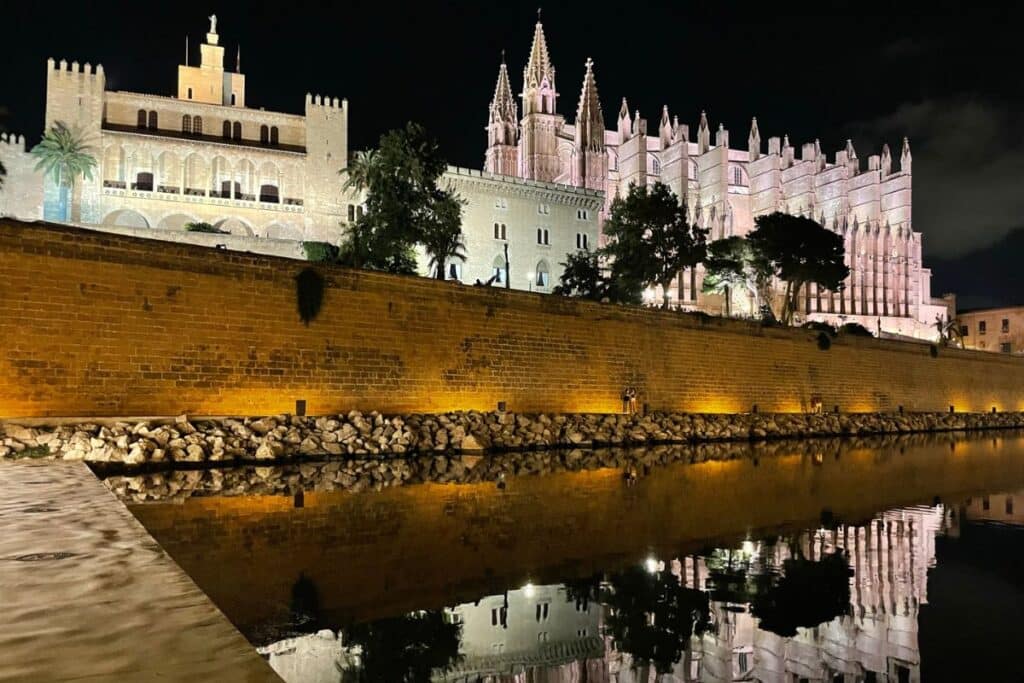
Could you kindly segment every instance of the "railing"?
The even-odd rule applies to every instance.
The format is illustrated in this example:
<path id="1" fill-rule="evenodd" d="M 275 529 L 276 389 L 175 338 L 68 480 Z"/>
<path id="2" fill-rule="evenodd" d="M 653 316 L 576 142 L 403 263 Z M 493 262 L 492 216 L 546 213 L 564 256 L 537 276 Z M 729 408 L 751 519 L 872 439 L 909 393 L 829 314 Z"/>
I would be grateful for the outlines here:
<path id="1" fill-rule="evenodd" d="M 158 185 L 157 188 L 157 192 L 169 194 L 180 194 L 181 188 L 176 186 Z"/>
<path id="2" fill-rule="evenodd" d="M 103 180 L 103 187 L 122 189 L 127 189 L 127 184 L 125 181 L 109 180 Z"/>

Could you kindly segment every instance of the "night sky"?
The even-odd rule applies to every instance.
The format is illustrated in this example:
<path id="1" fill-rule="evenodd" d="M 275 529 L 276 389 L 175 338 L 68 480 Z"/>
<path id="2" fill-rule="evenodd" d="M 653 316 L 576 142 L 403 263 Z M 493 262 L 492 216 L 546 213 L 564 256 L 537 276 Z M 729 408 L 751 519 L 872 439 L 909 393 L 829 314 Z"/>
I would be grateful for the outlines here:
<path id="1" fill-rule="evenodd" d="M 662 4 L 632 0 L 628 2 L 548 5 L 542 14 L 560 93 L 559 111 L 573 121 L 586 58 L 592 56 L 607 127 L 613 124 L 622 96 L 655 126 L 663 103 L 694 129 L 701 109 L 707 109 L 713 129 L 721 122 L 731 131 L 733 146 L 745 146 L 751 116 L 757 115 L 763 138 L 788 133 L 794 146 L 819 138 L 830 159 L 850 136 L 862 160 L 888 142 L 897 158 L 902 135 L 910 136 L 914 159 L 914 220 L 937 272 L 936 291 L 964 286 L 951 263 L 972 251 L 989 246 L 1024 224 L 1024 99 L 1022 10 L 986 3 L 930 3 L 925 15 L 907 3 L 837 2 L 738 3 L 689 1 Z M 189 35 L 194 65 L 212 11 L 231 67 L 239 43 L 249 106 L 301 113 L 306 91 L 348 98 L 351 107 L 350 148 L 371 147 L 383 131 L 416 119 L 437 135 L 450 162 L 476 168 L 482 167 L 486 117 L 502 49 L 506 50 L 514 90 L 518 92 L 536 18 L 537 3 L 319 3 L 287 2 L 69 3 L 9 3 L 3 8 L 5 67 L 0 74 L 0 105 L 7 107 L 6 127 L 36 140 L 43 124 L 46 57 L 104 64 L 109 88 L 169 95 L 176 91 L 176 71 Z M 1004 301 L 1003 287 L 1019 287 L 1013 279 L 990 285 L 992 301 Z"/>

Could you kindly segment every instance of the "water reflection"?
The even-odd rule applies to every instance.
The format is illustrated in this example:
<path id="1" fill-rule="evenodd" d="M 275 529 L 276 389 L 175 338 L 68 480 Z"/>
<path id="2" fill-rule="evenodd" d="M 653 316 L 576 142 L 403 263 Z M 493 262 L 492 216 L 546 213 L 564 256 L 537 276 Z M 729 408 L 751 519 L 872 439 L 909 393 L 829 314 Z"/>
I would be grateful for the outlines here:
<path id="1" fill-rule="evenodd" d="M 919 608 L 928 602 L 927 578 L 936 561 L 936 535 L 956 536 L 985 513 L 1014 521 L 1013 497 L 988 492 L 1024 487 L 1024 442 L 1015 436 L 997 439 L 885 441 L 885 446 L 849 445 L 822 459 L 804 449 L 778 449 L 773 456 L 653 467 L 634 485 L 625 485 L 620 468 L 568 471 L 541 477 L 510 477 L 502 491 L 491 482 L 456 485 L 423 484 L 366 494 L 306 489 L 301 508 L 290 495 L 204 496 L 130 506 L 138 518 L 289 682 L 427 680 L 470 681 L 840 681 L 920 681 Z"/>

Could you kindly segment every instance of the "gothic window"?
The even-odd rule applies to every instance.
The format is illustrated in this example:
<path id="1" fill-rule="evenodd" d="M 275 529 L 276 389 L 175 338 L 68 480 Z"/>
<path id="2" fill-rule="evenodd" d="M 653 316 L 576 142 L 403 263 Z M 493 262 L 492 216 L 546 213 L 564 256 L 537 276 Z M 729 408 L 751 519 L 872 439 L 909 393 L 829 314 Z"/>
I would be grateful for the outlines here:
<path id="1" fill-rule="evenodd" d="M 148 127 L 154 130 L 158 128 L 158 116 L 156 111 L 150 111 L 148 117 Z"/>
<path id="2" fill-rule="evenodd" d="M 733 168 L 733 184 L 738 186 L 743 185 L 743 181 L 742 170 L 737 166 Z"/>
<path id="3" fill-rule="evenodd" d="M 182 133 L 188 134 L 192 132 L 192 123 L 191 116 L 186 114 L 182 118 Z"/>
<path id="4" fill-rule="evenodd" d="M 537 230 L 537 245 L 549 245 L 549 230 L 546 228 L 542 228 L 538 227 Z"/>
<path id="5" fill-rule="evenodd" d="M 536 286 L 539 288 L 545 288 L 548 286 L 550 278 L 548 265 L 546 261 L 542 261 L 538 263 L 536 271 Z M 547 605 L 545 604 L 544 616 L 547 617 Z"/>
<path id="6" fill-rule="evenodd" d="M 279 130 L 277 126 L 272 126 L 270 129 L 270 144 L 275 145 L 279 144 Z"/>
<path id="7" fill-rule="evenodd" d="M 660 175 L 660 162 L 658 158 L 652 155 L 651 160 L 651 170 L 652 174 L 656 175 Z"/>
<path id="8" fill-rule="evenodd" d="M 504 210 L 508 209 L 508 203 L 506 198 L 495 198 L 495 209 Z"/>
<path id="9" fill-rule="evenodd" d="M 504 284 L 507 273 L 506 263 L 503 256 L 496 256 L 492 264 L 492 274 L 494 277 L 494 284 Z"/>
<path id="10" fill-rule="evenodd" d="M 231 101 L 230 99 L 231 106 L 235 106 L 236 104 L 236 94 L 232 92 L 231 97 Z"/>
<path id="11" fill-rule="evenodd" d="M 586 209 L 578 209 L 576 214 L 577 220 L 589 220 L 589 211 Z"/>
<path id="12" fill-rule="evenodd" d="M 240 140 L 242 137 L 242 128 L 241 123 L 237 121 L 232 124 L 232 137 L 237 140 Z"/>
<path id="13" fill-rule="evenodd" d="M 501 240 L 507 240 L 507 233 L 506 224 L 497 222 L 493 223 L 493 231 L 494 239 Z"/>
<path id="14" fill-rule="evenodd" d="M 145 110 L 139 108 L 137 115 L 137 128 L 145 128 L 147 124 L 147 115 Z"/>
<path id="15" fill-rule="evenodd" d="M 578 249 L 585 250 L 589 249 L 588 236 L 586 233 L 577 233 L 576 238 L 576 248 Z"/>
<path id="16" fill-rule="evenodd" d="M 279 203 L 279 193 L 277 185 L 265 184 L 260 187 L 259 201 L 271 203 Z"/>
<path id="17" fill-rule="evenodd" d="M 355 205 L 351 204 L 348 204 L 348 221 L 352 224 L 355 220 Z"/>
<path id="18" fill-rule="evenodd" d="M 203 131 L 202 123 L 202 117 L 198 116 L 194 116 L 192 122 L 192 127 L 193 133 L 197 135 L 201 135 Z"/>
<path id="19" fill-rule="evenodd" d="M 231 139 L 231 122 L 227 121 L 223 121 L 223 132 L 222 134 L 224 139 Z"/>
<path id="20" fill-rule="evenodd" d="M 266 124 L 260 126 L 260 140 L 261 144 L 269 144 L 269 128 Z"/>
<path id="21" fill-rule="evenodd" d="M 154 177 L 152 173 L 148 172 L 141 172 L 137 174 L 134 189 L 145 191 L 153 191 Z"/>

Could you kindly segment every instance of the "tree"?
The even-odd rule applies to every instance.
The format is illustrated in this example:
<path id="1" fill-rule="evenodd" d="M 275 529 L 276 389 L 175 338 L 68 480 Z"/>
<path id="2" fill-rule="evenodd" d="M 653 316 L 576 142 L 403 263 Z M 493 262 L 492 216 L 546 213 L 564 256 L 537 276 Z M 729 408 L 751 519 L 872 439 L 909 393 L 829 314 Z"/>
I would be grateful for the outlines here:
<path id="1" fill-rule="evenodd" d="M 87 180 L 92 180 L 92 172 L 97 162 L 81 131 L 68 127 L 63 121 L 57 121 L 44 135 L 41 141 L 30 152 L 38 159 L 35 169 L 53 177 L 59 191 L 64 221 L 70 217 L 69 194 L 73 189 L 76 178 L 81 177 Z"/>
<path id="2" fill-rule="evenodd" d="M 751 607 L 752 614 L 759 619 L 760 627 L 784 637 L 796 636 L 798 627 L 813 627 L 830 621 L 838 616 L 848 613 L 850 605 L 849 579 L 852 572 L 845 554 L 838 552 L 825 555 L 816 561 L 808 559 L 799 554 L 784 561 L 781 578 L 778 574 L 762 574 L 757 577 L 758 589 L 753 599 Z"/>
<path id="3" fill-rule="evenodd" d="M 386 683 L 430 681 L 433 672 L 448 670 L 459 658 L 458 652 L 461 630 L 461 625 L 448 621 L 440 610 L 430 610 L 355 625 L 345 631 L 348 644 L 361 646 L 359 667 L 343 670 L 342 680 L 363 683 Z"/>
<path id="4" fill-rule="evenodd" d="M 704 262 L 705 273 L 703 281 L 703 292 L 708 293 L 717 293 L 725 296 L 727 316 L 731 314 L 731 292 L 737 288 L 745 289 L 751 298 L 754 312 L 760 311 L 762 304 L 770 298 L 771 266 L 759 253 L 754 250 L 746 239 L 738 236 L 733 236 L 712 242 L 708 245 L 707 256 Z"/>
<path id="5" fill-rule="evenodd" d="M 185 230 L 191 232 L 197 232 L 213 234 L 230 234 L 228 231 L 218 228 L 207 222 L 189 222 L 184 225 Z"/>
<path id="6" fill-rule="evenodd" d="M 934 324 L 938 332 L 940 345 L 946 347 L 964 348 L 963 338 L 960 331 L 960 323 L 958 319 L 952 318 L 946 320 L 943 316 L 937 315 L 936 320 Z"/>
<path id="7" fill-rule="evenodd" d="M 417 267 L 412 245 L 422 244 L 443 279 L 445 263 L 454 258 L 464 258 L 461 234 L 461 199 L 450 189 L 439 189 L 438 182 L 447 168 L 436 141 L 418 124 L 409 123 L 402 129 L 382 134 L 377 150 L 356 153 L 347 168 L 340 171 L 346 178 L 345 189 L 365 194 L 365 211 L 349 230 L 341 249 L 342 261 L 352 266 L 402 273 L 414 273 Z"/>
<path id="8" fill-rule="evenodd" d="M 659 286 L 663 288 L 663 304 L 666 309 L 669 304 L 668 288 L 684 268 L 694 266 L 703 260 L 706 251 L 705 242 L 708 231 L 688 224 L 686 208 L 665 184 L 657 183 L 652 187 L 631 185 L 626 199 L 618 198 L 612 203 L 610 215 L 603 228 L 610 241 L 601 253 L 611 262 L 611 280 L 625 284 L 625 288 Z"/>
<path id="9" fill-rule="evenodd" d="M 609 577 L 608 587 L 602 591 L 601 601 L 610 608 L 606 624 L 607 633 L 615 639 L 617 648 L 632 655 L 642 665 L 653 665 L 658 673 L 668 673 L 679 662 L 693 635 L 701 635 L 710 625 L 710 610 L 708 593 L 682 586 L 679 578 L 666 569 L 651 573 L 639 566 Z"/>
<path id="10" fill-rule="evenodd" d="M 452 260 L 466 261 L 465 245 L 461 228 L 462 209 L 464 202 L 453 192 L 445 190 L 436 190 L 429 206 L 428 215 L 424 223 L 420 240 L 429 259 L 429 266 L 434 270 L 436 279 L 446 280 L 446 264 Z"/>
<path id="11" fill-rule="evenodd" d="M 812 284 L 834 291 L 840 290 L 850 271 L 844 263 L 845 252 L 842 237 L 826 229 L 812 219 L 776 212 L 755 218 L 756 228 L 746 238 L 755 252 L 769 264 L 774 275 L 786 284 L 782 312 L 778 317 L 785 324 L 791 324 L 797 305 L 797 299 L 802 287 Z"/>
<path id="12" fill-rule="evenodd" d="M 554 295 L 573 296 L 595 301 L 606 301 L 612 303 L 636 304 L 641 302 L 642 285 L 622 278 L 615 280 L 607 276 L 607 270 L 602 266 L 600 255 L 595 252 L 583 250 L 567 254 L 566 261 L 561 263 L 563 271 L 559 279 L 560 283 L 553 290 Z"/>

